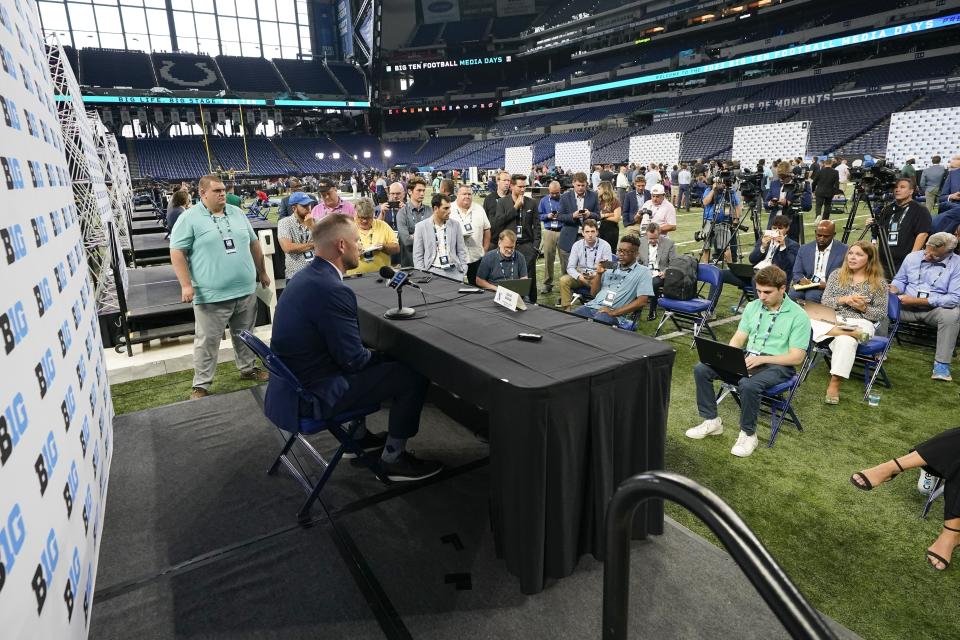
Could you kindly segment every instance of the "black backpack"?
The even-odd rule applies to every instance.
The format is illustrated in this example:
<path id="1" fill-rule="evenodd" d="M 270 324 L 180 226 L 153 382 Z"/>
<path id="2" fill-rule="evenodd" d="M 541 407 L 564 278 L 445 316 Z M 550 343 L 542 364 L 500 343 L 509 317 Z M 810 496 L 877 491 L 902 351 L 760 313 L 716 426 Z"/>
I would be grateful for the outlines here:
<path id="1" fill-rule="evenodd" d="M 664 272 L 663 297 L 678 300 L 689 300 L 697 297 L 697 276 L 698 264 L 695 258 L 685 255 L 678 255 Z"/>

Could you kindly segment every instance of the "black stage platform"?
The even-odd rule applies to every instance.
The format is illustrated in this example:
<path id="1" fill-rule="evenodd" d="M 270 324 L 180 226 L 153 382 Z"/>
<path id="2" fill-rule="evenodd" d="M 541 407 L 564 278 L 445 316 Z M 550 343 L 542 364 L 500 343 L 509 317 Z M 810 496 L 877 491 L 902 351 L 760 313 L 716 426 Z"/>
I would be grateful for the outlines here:
<path id="1" fill-rule="evenodd" d="M 121 416 L 115 420 L 115 445 L 90 633 L 96 639 L 222 638 L 239 639 L 270 638 L 462 638 L 583 639 L 600 637 L 602 565 L 585 555 L 573 575 L 552 583 L 537 596 L 525 596 L 494 552 L 488 512 L 488 450 L 469 431 L 430 404 L 425 408 L 421 432 L 410 444 L 419 455 L 443 459 L 450 468 L 433 482 L 388 490 L 366 470 L 343 462 L 325 489 L 310 529 L 295 525 L 295 513 L 304 498 L 299 486 L 288 476 L 269 477 L 264 473 L 280 445 L 279 436 L 263 417 L 253 389 Z M 634 638 L 787 638 L 786 634 L 727 554 L 668 520 L 665 534 L 633 544 L 631 622 Z M 385 429 L 386 411 L 369 418 L 371 429 Z M 328 452 L 332 440 L 321 437 L 313 441 Z M 841 637 L 856 637 L 839 627 Z"/>
<path id="2" fill-rule="evenodd" d="M 124 251 L 126 263 L 138 266 L 169 264 L 169 239 L 166 232 L 154 217 L 138 220 L 135 214 L 131 230 L 131 237 L 132 251 Z M 277 223 L 267 220 L 253 219 L 249 221 L 255 232 L 266 229 L 272 230 L 276 252 L 273 257 L 274 271 L 277 278 L 282 278 L 284 271 L 284 256 L 280 250 L 277 235 Z"/>

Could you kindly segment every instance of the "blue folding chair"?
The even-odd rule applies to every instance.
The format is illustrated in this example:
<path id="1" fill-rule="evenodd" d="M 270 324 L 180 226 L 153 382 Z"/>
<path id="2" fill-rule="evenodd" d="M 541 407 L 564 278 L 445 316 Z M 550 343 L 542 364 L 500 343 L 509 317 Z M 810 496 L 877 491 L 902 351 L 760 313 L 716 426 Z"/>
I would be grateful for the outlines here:
<path id="1" fill-rule="evenodd" d="M 359 459 L 374 471 L 378 478 L 382 479 L 377 469 L 368 459 L 365 453 L 353 436 L 365 417 L 380 410 L 380 404 L 373 404 L 324 419 L 300 417 L 298 431 L 284 435 L 285 441 L 284 447 L 268 471 L 268 475 L 274 475 L 283 463 L 309 496 L 297 513 L 298 522 L 305 523 L 310 520 L 310 509 L 344 454 L 349 454 Z M 239 335 L 240 340 L 259 357 L 271 375 L 269 384 L 284 384 L 292 386 L 301 400 L 301 405 L 313 406 L 314 394 L 303 387 L 296 377 L 272 350 L 258 338 L 244 329 Z M 298 441 L 323 468 L 323 472 L 315 484 L 310 482 L 305 472 L 291 461 L 293 445 Z M 302 436 L 318 433 L 326 430 L 336 438 L 340 445 L 328 462 L 317 450 Z M 278 430 L 285 431 L 278 425 Z"/>
<path id="2" fill-rule="evenodd" d="M 708 322 L 713 317 L 722 289 L 723 283 L 720 269 L 712 264 L 698 264 L 697 281 L 709 285 L 709 291 L 707 297 L 699 297 L 689 300 L 676 300 L 663 296 L 658 301 L 658 306 L 665 311 L 655 331 L 655 338 L 659 335 L 662 328 L 668 319 L 672 320 L 677 329 L 682 331 L 686 328 L 691 328 L 694 338 L 698 336 L 702 330 L 706 329 L 712 339 L 717 340 L 716 336 Z"/>
<path id="3" fill-rule="evenodd" d="M 792 402 L 813 363 L 815 346 L 811 336 L 804 360 L 791 378 L 764 391 L 761 395 L 761 402 L 760 411 L 770 416 L 771 422 L 771 433 L 767 448 L 773 447 L 776 437 L 783 422 L 788 422 L 794 425 L 799 433 L 803 431 L 802 425 L 792 406 Z M 718 405 L 727 395 L 733 396 L 739 407 L 740 399 L 736 385 L 726 382 L 722 382 L 716 401 Z"/>

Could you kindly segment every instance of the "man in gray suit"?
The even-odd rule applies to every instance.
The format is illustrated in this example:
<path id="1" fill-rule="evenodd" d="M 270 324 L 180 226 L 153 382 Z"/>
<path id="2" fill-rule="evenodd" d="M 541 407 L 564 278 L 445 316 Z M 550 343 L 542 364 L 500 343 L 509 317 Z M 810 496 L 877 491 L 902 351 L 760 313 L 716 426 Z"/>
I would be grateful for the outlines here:
<path id="1" fill-rule="evenodd" d="M 832 272 L 842 266 L 848 249 L 847 245 L 835 240 L 835 223 L 829 220 L 822 220 L 815 229 L 815 241 L 802 245 L 798 250 L 791 276 L 792 284 L 815 285 L 798 291 L 792 285 L 788 295 L 795 301 L 801 299 L 820 303 L 827 280 Z"/>
<path id="2" fill-rule="evenodd" d="M 434 273 L 449 278 L 462 281 L 467 271 L 467 255 L 460 223 L 454 219 L 450 219 L 451 201 L 447 195 L 437 193 L 432 196 L 431 204 L 433 212 L 432 216 L 416 224 L 414 233 L 413 250 L 413 266 L 418 269 Z"/>
<path id="3" fill-rule="evenodd" d="M 649 222 L 644 233 L 640 237 L 638 263 L 646 266 L 650 269 L 655 296 L 649 307 L 648 321 L 655 316 L 656 308 L 656 299 L 661 295 L 664 281 L 664 272 L 677 257 L 674 241 L 667 237 L 661 236 L 660 227 L 656 222 Z"/>

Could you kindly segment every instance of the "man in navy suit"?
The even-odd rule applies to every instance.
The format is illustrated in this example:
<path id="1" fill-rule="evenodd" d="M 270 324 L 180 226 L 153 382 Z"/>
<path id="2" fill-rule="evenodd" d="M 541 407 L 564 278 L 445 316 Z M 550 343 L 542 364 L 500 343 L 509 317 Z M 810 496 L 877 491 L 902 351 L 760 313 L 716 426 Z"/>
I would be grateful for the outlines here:
<path id="1" fill-rule="evenodd" d="M 571 249 L 580 236 L 583 221 L 589 218 L 600 221 L 598 196 L 595 192 L 586 190 L 587 178 L 586 173 L 578 172 L 572 177 L 573 189 L 566 191 L 561 197 L 559 215 L 559 220 L 563 224 L 558 241 L 558 249 L 560 254 L 561 272 L 566 272 Z"/>
<path id="2" fill-rule="evenodd" d="M 392 400 L 387 435 L 368 433 L 363 425 L 355 433 L 365 450 L 376 451 L 382 447 L 381 469 L 388 479 L 394 481 L 422 480 L 440 472 L 443 467 L 439 462 L 418 459 L 406 450 L 406 441 L 417 433 L 428 380 L 406 365 L 369 350 L 361 343 L 355 292 L 342 282 L 343 274 L 359 265 L 360 257 L 359 235 L 353 220 L 346 216 L 330 215 L 315 224 L 313 234 L 316 257 L 287 286 L 277 305 L 270 347 L 314 396 L 313 406 L 303 406 L 295 389 L 275 377 L 267 387 L 264 412 L 270 420 L 285 430 L 296 431 L 301 416 L 326 418 L 388 399 Z"/>
<path id="3" fill-rule="evenodd" d="M 637 174 L 634 179 L 634 190 L 626 193 L 623 201 L 621 204 L 622 209 L 621 211 L 624 227 L 629 227 L 635 223 L 639 225 L 643 215 L 639 213 L 644 204 L 652 199 L 651 193 L 645 188 L 646 182 L 645 177 L 641 174 Z"/>
<path id="4" fill-rule="evenodd" d="M 772 229 L 774 217 L 788 210 L 793 211 L 788 236 L 799 243 L 802 223 L 802 215 L 799 211 L 810 211 L 812 207 L 812 195 L 809 185 L 801 179 L 797 179 L 791 172 L 788 163 L 782 162 L 777 168 L 778 178 L 771 181 L 766 198 L 766 207 L 769 212 L 768 229 Z"/>
<path id="5" fill-rule="evenodd" d="M 790 287 L 789 296 L 794 300 L 805 300 L 820 303 L 827 280 L 832 272 L 842 266 L 848 246 L 834 239 L 836 231 L 834 221 L 822 220 L 815 229 L 815 241 L 803 245 L 799 248 L 792 272 L 791 282 L 795 284 L 814 284 L 818 286 L 800 290 Z M 821 173 L 827 169 L 821 169 Z"/>

